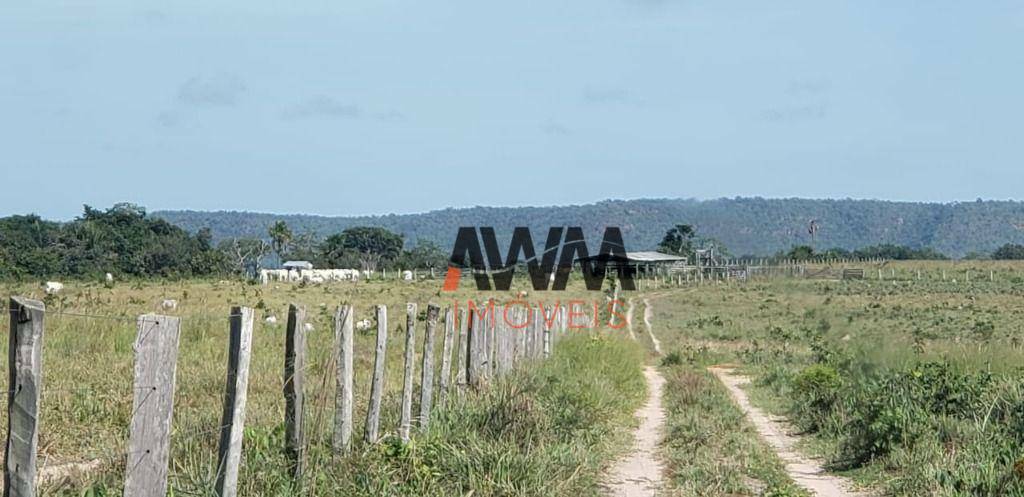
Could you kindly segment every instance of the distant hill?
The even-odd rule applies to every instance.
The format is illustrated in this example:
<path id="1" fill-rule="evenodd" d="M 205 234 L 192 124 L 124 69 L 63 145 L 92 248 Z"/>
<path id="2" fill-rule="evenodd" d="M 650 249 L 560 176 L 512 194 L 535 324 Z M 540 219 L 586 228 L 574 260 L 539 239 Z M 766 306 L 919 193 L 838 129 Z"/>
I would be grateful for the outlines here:
<path id="1" fill-rule="evenodd" d="M 276 220 L 285 220 L 296 233 L 311 232 L 323 237 L 353 226 L 364 225 L 379 226 L 403 234 L 410 243 L 420 238 L 432 240 L 448 250 L 459 226 L 493 226 L 505 245 L 514 226 L 531 226 L 537 245 L 541 244 L 549 226 L 584 226 L 590 243 L 596 244 L 605 226 L 621 226 L 629 250 L 654 249 L 666 230 L 676 223 L 694 224 L 700 235 L 718 239 L 735 255 L 768 255 L 798 244 L 809 244 L 808 224 L 812 219 L 818 223 L 817 245 L 819 249 L 835 247 L 850 249 L 883 243 L 888 243 L 920 248 L 930 247 L 951 256 L 960 257 L 970 252 L 989 253 L 1004 243 L 1024 243 L 1024 201 L 984 201 L 941 204 L 868 200 L 845 200 L 733 198 L 698 201 L 689 199 L 649 199 L 599 202 L 594 204 L 544 207 L 478 207 L 440 210 L 417 214 L 346 217 L 291 215 L 243 212 L 157 211 L 152 214 L 191 231 L 209 226 L 215 239 L 235 237 L 266 237 L 269 225 Z"/>

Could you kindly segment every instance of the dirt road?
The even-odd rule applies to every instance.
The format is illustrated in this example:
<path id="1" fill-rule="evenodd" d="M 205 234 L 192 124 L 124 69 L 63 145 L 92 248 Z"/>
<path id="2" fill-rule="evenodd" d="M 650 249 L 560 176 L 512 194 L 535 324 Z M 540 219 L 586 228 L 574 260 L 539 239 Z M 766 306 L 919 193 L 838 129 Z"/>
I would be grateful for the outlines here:
<path id="1" fill-rule="evenodd" d="M 646 404 L 636 412 L 641 423 L 634 433 L 635 440 L 633 447 L 629 454 L 618 462 L 609 473 L 605 483 L 606 495 L 617 497 L 654 497 L 663 486 L 663 467 L 661 461 L 656 456 L 658 445 L 662 438 L 665 418 L 661 400 L 665 380 L 653 366 L 647 366 L 644 372 L 648 389 L 648 398 Z"/>
<path id="2" fill-rule="evenodd" d="M 785 470 L 794 482 L 818 497 L 851 497 L 868 495 L 849 490 L 853 487 L 850 482 L 843 478 L 827 474 L 819 461 L 804 457 L 795 450 L 797 438 L 788 434 L 787 427 L 781 422 L 774 420 L 761 410 L 751 404 L 747 395 L 741 386 L 749 382 L 748 378 L 736 374 L 730 367 L 713 367 L 709 369 L 726 387 L 734 401 L 754 425 L 762 438 L 768 443 L 785 465 Z"/>

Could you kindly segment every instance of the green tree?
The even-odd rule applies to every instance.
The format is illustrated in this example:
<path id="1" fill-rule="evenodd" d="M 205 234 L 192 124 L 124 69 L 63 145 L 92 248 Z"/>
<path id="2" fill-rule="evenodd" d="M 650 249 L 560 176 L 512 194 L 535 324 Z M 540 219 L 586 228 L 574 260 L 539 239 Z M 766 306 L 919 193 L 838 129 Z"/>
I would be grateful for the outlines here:
<path id="1" fill-rule="evenodd" d="M 814 258 L 816 254 L 812 247 L 805 245 L 791 247 L 793 248 L 783 256 L 788 259 L 799 260 L 808 260 Z"/>
<path id="2" fill-rule="evenodd" d="M 448 262 L 448 255 L 434 242 L 424 239 L 420 239 L 412 249 L 404 253 L 402 259 L 402 266 L 409 268 L 431 268 L 440 269 L 446 267 Z"/>
<path id="3" fill-rule="evenodd" d="M 859 249 L 854 251 L 854 256 L 862 258 L 878 258 L 894 260 L 946 260 L 946 256 L 930 248 L 914 249 L 906 246 L 890 244 L 880 244 Z"/>
<path id="4" fill-rule="evenodd" d="M 35 215 L 13 216 L 0 219 L 0 278 L 18 278 L 28 276 L 43 276 L 60 273 L 62 268 L 62 259 L 59 245 L 60 227 L 58 223 L 46 221 Z"/>
<path id="5" fill-rule="evenodd" d="M 387 264 L 396 260 L 401 254 L 404 243 L 402 236 L 378 227 L 352 227 L 329 237 L 321 244 L 320 251 L 323 262 L 333 266 L 338 263 L 354 257 L 359 263 L 361 269 L 374 271 L 382 264 Z"/>
<path id="6" fill-rule="evenodd" d="M 692 256 L 693 250 L 693 242 L 696 232 L 692 225 L 686 224 L 677 224 L 666 232 L 662 240 L 658 246 L 659 250 L 665 253 L 687 256 L 688 257 Z"/>
<path id="7" fill-rule="evenodd" d="M 1008 244 L 1003 245 L 995 251 L 993 253 L 991 257 L 996 260 L 1024 260 L 1024 245 L 1014 244 Z"/>
<path id="8" fill-rule="evenodd" d="M 273 252 L 277 254 L 278 258 L 284 261 L 286 253 L 294 237 L 293 233 L 285 221 L 279 219 L 268 228 L 268 234 L 271 240 Z"/>
<path id="9" fill-rule="evenodd" d="M 212 232 L 206 228 L 199 228 L 194 235 L 162 219 L 150 216 L 142 206 L 121 202 L 105 210 L 84 206 L 82 215 L 68 223 L 47 222 L 34 215 L 0 218 L 0 278 L 47 277 L 67 276 L 76 277 L 98 277 L 107 272 L 118 275 L 183 277 L 224 273 L 230 265 L 224 253 L 212 247 Z"/>

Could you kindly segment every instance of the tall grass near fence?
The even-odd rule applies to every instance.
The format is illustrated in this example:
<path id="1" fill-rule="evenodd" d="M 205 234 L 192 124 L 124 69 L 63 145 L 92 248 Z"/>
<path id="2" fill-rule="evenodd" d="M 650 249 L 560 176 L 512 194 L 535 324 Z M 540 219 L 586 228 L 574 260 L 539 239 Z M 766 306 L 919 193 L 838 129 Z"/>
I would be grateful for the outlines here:
<path id="1" fill-rule="evenodd" d="M 515 495 L 574 496 L 595 494 L 602 468 L 628 444 L 633 412 L 644 396 L 640 347 L 619 337 L 579 335 L 561 341 L 550 360 L 518 369 L 484 390 L 454 396 L 436 410 L 428 432 L 417 434 L 407 445 L 391 434 L 375 445 L 358 441 L 350 454 L 336 458 L 329 452 L 328 434 L 319 430 L 316 421 L 329 415 L 324 406 L 314 405 L 311 417 L 315 434 L 311 439 L 307 477 L 297 482 L 292 479 L 280 443 L 283 433 L 281 426 L 247 428 L 243 472 L 238 495 L 276 496 L 301 495 L 406 496 L 486 496 Z M 216 440 L 197 439 L 176 447 L 174 487 L 179 494 L 209 495 L 214 473 Z M 117 495 L 118 477 L 92 482 L 89 495 Z M 392 398 L 384 412 L 397 412 L 397 399 Z"/>
<path id="2" fill-rule="evenodd" d="M 561 338 L 551 360 L 524 362 L 520 369 L 484 390 L 449 397 L 449 403 L 436 407 L 429 432 L 415 433 L 409 446 L 396 443 L 404 348 L 400 331 L 405 301 L 448 303 L 469 298 L 509 299 L 508 293 L 461 291 L 445 302 L 437 292 L 437 282 L 396 283 L 373 282 L 316 286 L 286 284 L 257 287 L 240 282 L 164 281 L 119 283 L 110 289 L 98 284 L 71 284 L 59 295 L 47 297 L 46 331 L 43 345 L 44 379 L 40 424 L 39 466 L 59 471 L 40 488 L 45 495 L 119 495 L 127 472 L 125 454 L 132 411 L 132 347 L 137 314 L 156 311 L 182 315 L 170 463 L 170 490 L 175 495 L 212 495 L 217 473 L 217 450 L 227 354 L 227 322 L 230 306 L 240 304 L 256 308 L 239 495 L 466 495 L 539 495 L 592 493 L 597 472 L 624 436 L 642 389 L 637 350 L 613 337 Z M 355 333 L 355 446 L 350 454 L 336 457 L 331 450 L 336 372 L 333 315 L 337 303 L 353 303 L 356 320 L 373 317 L 373 305 L 386 304 L 393 310 L 381 420 L 382 443 L 371 445 L 361 442 L 373 359 L 375 329 Z M 288 301 L 305 305 L 312 330 L 307 334 L 306 409 L 307 473 L 299 482 L 291 478 L 283 448 L 285 415 L 282 388 L 285 337 L 284 312 Z M 43 296 L 35 284 L 15 284 L 3 289 L 7 293 Z M 593 298 L 574 282 L 559 298 Z M 178 307 L 173 312 L 159 309 L 162 299 L 177 299 Z M 423 323 L 416 344 L 416 367 L 423 351 Z M 440 357 L 441 339 L 436 340 L 435 357 Z M 7 328 L 5 312 L 0 327 Z"/>

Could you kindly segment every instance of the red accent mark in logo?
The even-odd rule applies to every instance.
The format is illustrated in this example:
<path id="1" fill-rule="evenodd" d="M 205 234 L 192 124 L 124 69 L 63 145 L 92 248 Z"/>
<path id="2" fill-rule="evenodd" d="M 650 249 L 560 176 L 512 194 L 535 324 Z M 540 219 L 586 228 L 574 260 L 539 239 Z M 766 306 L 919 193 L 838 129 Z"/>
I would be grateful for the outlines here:
<path id="1" fill-rule="evenodd" d="M 459 285 L 461 277 L 461 269 L 457 267 L 448 267 L 442 290 L 446 292 L 452 292 L 456 291 Z"/>

